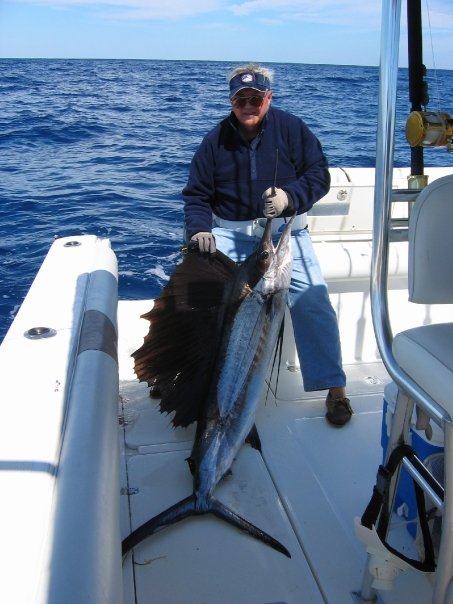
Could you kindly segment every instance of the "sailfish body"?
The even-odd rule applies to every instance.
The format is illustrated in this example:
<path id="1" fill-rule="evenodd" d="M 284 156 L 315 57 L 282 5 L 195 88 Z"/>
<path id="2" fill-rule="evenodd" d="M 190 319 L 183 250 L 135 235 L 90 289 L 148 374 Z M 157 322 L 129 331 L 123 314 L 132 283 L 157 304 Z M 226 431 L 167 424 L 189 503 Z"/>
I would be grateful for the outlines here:
<path id="1" fill-rule="evenodd" d="M 136 373 L 140 380 L 158 385 L 162 393 L 161 412 L 174 412 L 173 425 L 182 427 L 197 420 L 196 435 L 189 463 L 193 476 L 193 494 L 145 523 L 123 541 L 123 555 L 145 538 L 167 525 L 194 514 L 212 513 L 233 524 L 288 556 L 286 548 L 272 537 L 225 506 L 212 495 L 216 486 L 229 470 L 238 451 L 253 429 L 257 407 L 284 316 L 291 273 L 291 219 L 287 224 L 276 247 L 272 243 L 271 220 L 267 220 L 258 249 L 239 266 L 218 251 L 213 258 L 191 251 L 178 267 L 152 310 L 145 317 L 152 322 L 142 347 L 134 353 Z"/>

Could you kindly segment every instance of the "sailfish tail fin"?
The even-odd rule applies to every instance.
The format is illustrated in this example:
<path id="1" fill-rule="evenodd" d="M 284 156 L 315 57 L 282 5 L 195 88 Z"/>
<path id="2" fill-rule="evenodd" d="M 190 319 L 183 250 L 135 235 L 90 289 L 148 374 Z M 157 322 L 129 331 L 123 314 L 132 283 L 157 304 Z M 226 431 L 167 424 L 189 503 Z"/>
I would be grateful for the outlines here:
<path id="1" fill-rule="evenodd" d="M 213 498 L 210 499 L 208 507 L 201 513 L 196 507 L 196 499 L 193 494 L 175 504 L 149 520 L 135 530 L 127 537 L 122 541 L 122 553 L 123 557 L 132 549 L 146 538 L 163 528 L 193 515 L 199 515 L 203 513 L 211 513 L 245 532 L 288 557 L 291 558 L 289 551 L 278 541 L 271 536 L 237 514 L 218 500 Z"/>
<path id="2" fill-rule="evenodd" d="M 248 533 L 255 538 L 290 558 L 291 558 L 291 555 L 287 549 L 278 541 L 268 534 L 237 514 L 218 500 L 213 498 L 210 503 L 210 507 L 209 511 L 218 517 L 240 529 Z"/>

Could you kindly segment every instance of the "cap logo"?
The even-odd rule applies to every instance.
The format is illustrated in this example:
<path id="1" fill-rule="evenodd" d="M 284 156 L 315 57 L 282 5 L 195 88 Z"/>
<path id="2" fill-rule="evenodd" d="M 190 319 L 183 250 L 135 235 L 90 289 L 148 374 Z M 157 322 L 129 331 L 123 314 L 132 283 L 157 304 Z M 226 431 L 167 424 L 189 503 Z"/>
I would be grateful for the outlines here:
<path id="1" fill-rule="evenodd" d="M 249 73 L 242 74 L 241 81 L 245 83 L 252 82 L 254 81 L 254 77 L 253 74 Z"/>

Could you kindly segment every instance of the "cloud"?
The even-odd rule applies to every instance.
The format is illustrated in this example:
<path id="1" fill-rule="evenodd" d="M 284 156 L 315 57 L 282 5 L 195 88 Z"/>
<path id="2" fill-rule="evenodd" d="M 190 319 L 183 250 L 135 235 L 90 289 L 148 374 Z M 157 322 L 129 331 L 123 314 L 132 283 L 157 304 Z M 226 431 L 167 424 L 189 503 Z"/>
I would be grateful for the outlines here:
<path id="1" fill-rule="evenodd" d="M 345 21 L 352 15 L 380 12 L 380 0 L 370 0 L 364 3 L 358 3 L 354 0 L 319 0 L 315 3 L 311 0 L 172 0 L 165 1 L 160 0 L 14 0 L 25 4 L 58 8 L 83 7 L 93 10 L 106 9 L 116 14 L 122 14 L 139 18 L 187 17 L 191 15 L 226 12 L 238 16 L 250 15 L 254 14 L 259 17 L 267 17 L 280 18 L 283 14 L 316 21 L 326 21 L 333 22 L 342 16 Z"/>
<path id="2" fill-rule="evenodd" d="M 453 27 L 453 8 L 450 13 L 444 12 L 442 10 L 431 12 L 426 20 L 429 25 L 433 30 L 449 32 L 451 36 L 451 31 Z"/>
<path id="3" fill-rule="evenodd" d="M 358 24 L 363 28 L 380 29 L 382 6 L 381 0 L 369 0 L 365 2 L 358 2 L 354 0 L 319 0 L 315 3 L 311 0 L 249 0 L 237 1 L 229 3 L 228 11 L 239 17 L 246 16 L 254 16 L 260 18 L 275 18 L 280 21 L 299 20 L 308 23 L 322 24 L 340 27 Z M 444 31 L 453 27 L 453 0 L 431 0 L 422 3 L 422 12 L 425 30 Z M 402 29 L 406 29 L 405 14 L 403 14 L 401 23 Z M 405 13 L 405 8 L 403 2 L 403 13 Z"/>
<path id="4" fill-rule="evenodd" d="M 159 19 L 188 17 L 201 14 L 212 13 L 221 10 L 227 4 L 227 0 L 170 0 L 166 3 L 162 0 L 19 0 L 21 3 L 58 9 L 82 7 L 102 12 L 106 15 L 131 19 Z"/>
<path id="5" fill-rule="evenodd" d="M 319 0 L 315 3 L 311 0 L 139 0 L 14 0 L 25 4 L 50 7 L 57 9 L 82 7 L 94 11 L 101 12 L 107 16 L 118 18 L 155 20 L 185 18 L 198 15 L 214 15 L 217 21 L 228 14 L 234 17 L 242 17 L 247 16 L 259 19 L 274 20 L 279 23 L 297 20 L 305 22 L 343 27 L 358 23 L 364 28 L 379 29 L 381 18 L 381 0 L 369 0 L 365 2 L 357 2 L 357 0 Z M 441 31 L 453 25 L 453 3 L 449 0 L 431 0 L 422 4 L 422 11 L 429 9 L 429 21 L 433 30 Z M 426 17 L 425 26 L 429 23 Z M 406 24 L 402 20 L 402 28 Z"/>
<path id="6" fill-rule="evenodd" d="M 320 0 L 314 4 L 311 0 L 244 0 L 246 1 L 237 3 L 230 5 L 230 9 L 236 16 L 242 16 L 263 13 L 275 13 L 279 17 L 295 18 L 307 21 L 321 23 L 347 23 L 353 15 L 354 19 L 360 14 L 373 18 L 380 14 L 380 2 L 374 1 L 362 3 L 358 3 L 353 0 L 343 1 L 339 2 L 334 0 Z"/>

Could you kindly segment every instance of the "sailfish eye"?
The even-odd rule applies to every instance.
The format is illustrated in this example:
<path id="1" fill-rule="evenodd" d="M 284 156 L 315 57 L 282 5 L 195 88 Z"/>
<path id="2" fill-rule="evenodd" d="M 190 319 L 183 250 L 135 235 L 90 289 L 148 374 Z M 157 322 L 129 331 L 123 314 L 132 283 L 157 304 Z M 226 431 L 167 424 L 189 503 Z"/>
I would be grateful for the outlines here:
<path id="1" fill-rule="evenodd" d="M 269 253 L 268 251 L 262 251 L 260 255 L 260 260 L 266 260 L 268 259 L 270 254 Z"/>

